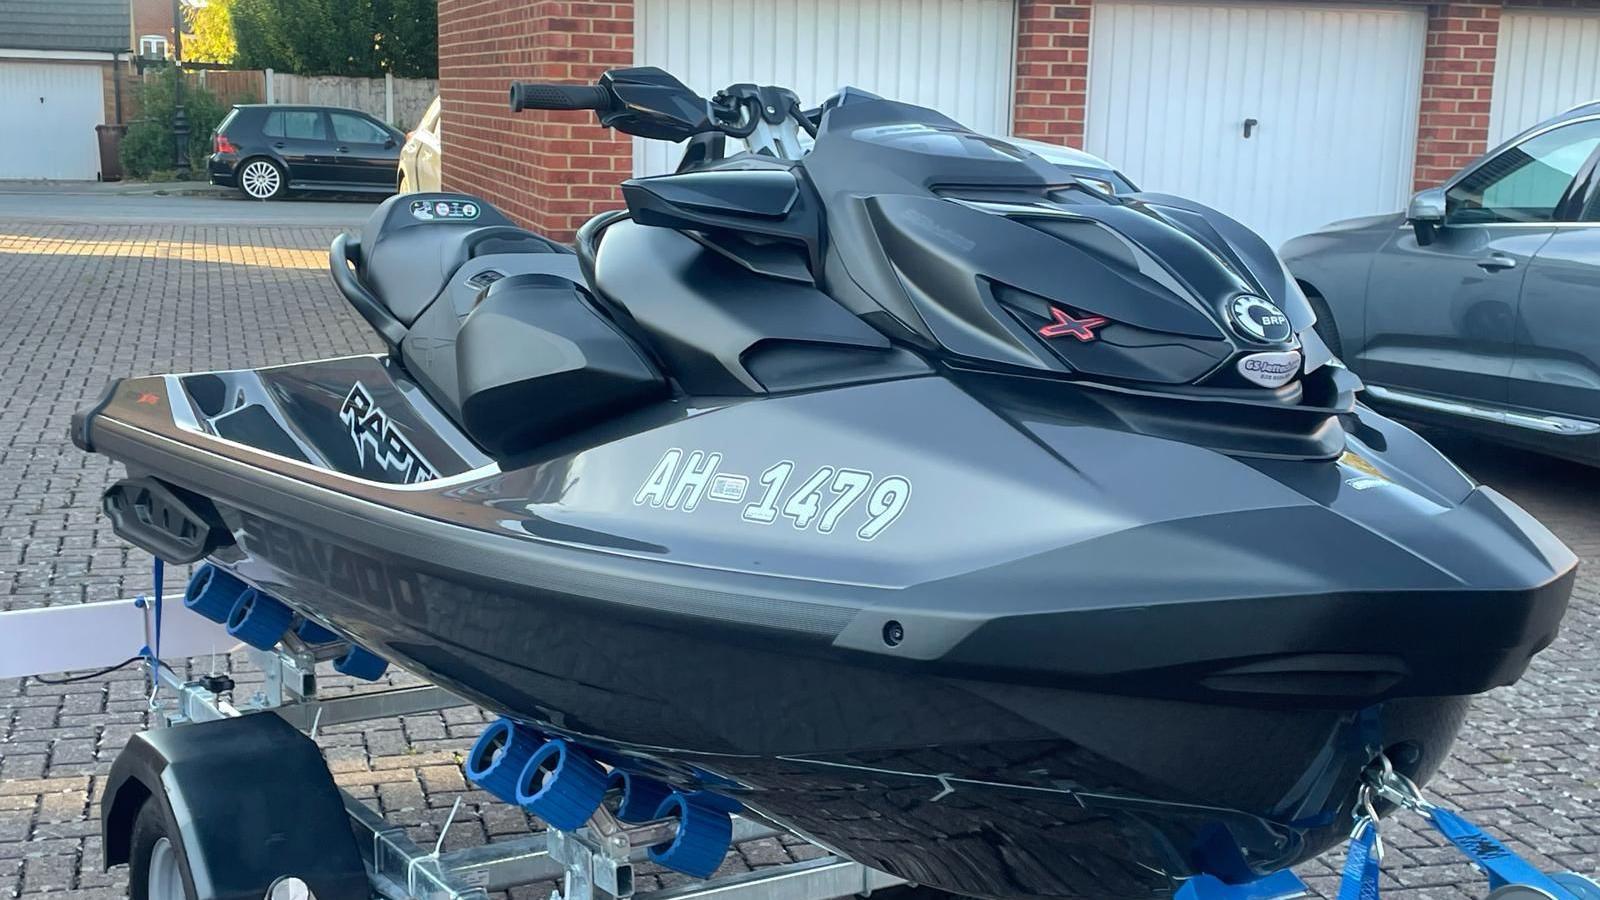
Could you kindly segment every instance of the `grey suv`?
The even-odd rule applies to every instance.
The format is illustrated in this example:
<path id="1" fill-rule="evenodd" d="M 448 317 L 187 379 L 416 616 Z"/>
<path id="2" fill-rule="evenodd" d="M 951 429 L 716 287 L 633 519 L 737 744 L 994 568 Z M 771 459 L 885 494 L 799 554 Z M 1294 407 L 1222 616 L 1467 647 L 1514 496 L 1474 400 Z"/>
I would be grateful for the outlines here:
<path id="1" fill-rule="evenodd" d="M 1474 161 L 1442 186 L 1415 194 L 1406 213 L 1343 221 L 1285 243 L 1280 254 L 1318 312 L 1318 334 L 1368 385 L 1366 399 L 1412 419 L 1462 426 L 1552 454 L 1600 465 L 1600 175 L 1600 104 L 1581 106 L 1537 125 Z"/>

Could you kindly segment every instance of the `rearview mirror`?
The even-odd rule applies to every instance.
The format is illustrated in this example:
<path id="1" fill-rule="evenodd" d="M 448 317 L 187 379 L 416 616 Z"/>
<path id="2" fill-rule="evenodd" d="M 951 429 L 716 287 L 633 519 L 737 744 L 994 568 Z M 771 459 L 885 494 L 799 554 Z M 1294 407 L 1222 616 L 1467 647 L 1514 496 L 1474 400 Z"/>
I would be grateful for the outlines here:
<path id="1" fill-rule="evenodd" d="M 1432 243 L 1437 228 L 1443 225 L 1446 213 L 1446 194 L 1443 187 L 1435 187 L 1418 192 L 1411 199 L 1406 215 L 1407 221 L 1412 224 L 1419 245 L 1426 246 Z"/>

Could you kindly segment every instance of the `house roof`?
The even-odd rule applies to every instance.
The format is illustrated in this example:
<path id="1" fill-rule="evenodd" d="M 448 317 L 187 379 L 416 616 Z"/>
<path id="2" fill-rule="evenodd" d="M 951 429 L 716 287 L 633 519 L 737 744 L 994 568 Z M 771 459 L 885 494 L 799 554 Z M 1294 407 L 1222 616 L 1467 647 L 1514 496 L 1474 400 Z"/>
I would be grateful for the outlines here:
<path id="1" fill-rule="evenodd" d="M 129 51 L 129 5 L 127 0 L 0 0 L 0 48 L 38 50 Z"/>

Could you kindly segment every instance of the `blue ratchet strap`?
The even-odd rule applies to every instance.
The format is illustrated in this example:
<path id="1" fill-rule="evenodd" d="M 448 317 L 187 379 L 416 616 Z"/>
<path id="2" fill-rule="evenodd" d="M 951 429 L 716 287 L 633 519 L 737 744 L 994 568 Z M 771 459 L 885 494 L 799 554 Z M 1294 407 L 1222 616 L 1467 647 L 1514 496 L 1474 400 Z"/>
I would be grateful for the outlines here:
<path id="1" fill-rule="evenodd" d="M 1587 892 L 1581 887 L 1564 884 L 1561 877 L 1552 877 L 1539 870 L 1491 836 L 1456 813 L 1428 802 L 1414 783 L 1394 770 L 1387 759 L 1380 757 L 1384 770 L 1361 788 L 1358 800 L 1358 823 L 1354 832 L 1338 900 L 1378 900 L 1378 864 L 1381 859 L 1381 843 L 1377 838 L 1377 816 L 1371 804 L 1374 795 L 1379 795 L 1424 817 L 1457 849 L 1487 876 L 1492 891 L 1511 885 L 1532 888 L 1558 900 L 1579 900 Z M 1569 876 L 1573 881 L 1584 886 L 1591 883 L 1578 876 Z M 1372 853 L 1373 843 L 1380 849 Z"/>
<path id="2" fill-rule="evenodd" d="M 1379 900 L 1380 865 L 1382 857 L 1382 846 L 1380 842 L 1378 825 L 1375 820 L 1363 819 L 1358 824 L 1351 838 L 1337 900 Z"/>
<path id="3" fill-rule="evenodd" d="M 1482 870 L 1489 878 L 1491 889 L 1497 889 L 1508 884 L 1516 884 L 1536 888 L 1562 900 L 1571 900 L 1573 893 L 1520 857 L 1484 831 L 1453 812 L 1433 805 L 1423 813 L 1440 833 Z"/>
<path id="4" fill-rule="evenodd" d="M 159 664 L 161 645 L 161 636 L 163 604 L 164 561 L 159 557 L 154 557 L 152 577 L 153 581 L 154 644 L 152 649 L 155 663 Z"/>
<path id="5" fill-rule="evenodd" d="M 149 599 L 142 597 L 136 598 L 135 605 L 143 609 L 148 604 L 147 637 L 149 642 L 140 648 L 138 655 L 144 658 L 148 666 L 152 687 L 156 685 L 159 674 L 163 593 L 164 561 L 157 556 L 153 561 L 152 580 L 153 597 Z"/>

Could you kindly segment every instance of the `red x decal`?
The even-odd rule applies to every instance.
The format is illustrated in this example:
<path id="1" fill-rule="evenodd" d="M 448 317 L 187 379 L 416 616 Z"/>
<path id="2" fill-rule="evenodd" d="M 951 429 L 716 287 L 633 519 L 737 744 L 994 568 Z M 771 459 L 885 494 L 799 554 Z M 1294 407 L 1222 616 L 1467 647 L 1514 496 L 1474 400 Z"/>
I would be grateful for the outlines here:
<path id="1" fill-rule="evenodd" d="M 1110 323 L 1106 317 L 1092 315 L 1081 318 L 1075 318 L 1058 308 L 1051 307 L 1051 313 L 1056 321 L 1039 329 L 1038 334 L 1043 337 L 1052 338 L 1070 334 L 1083 343 L 1097 339 L 1094 330 Z"/>

